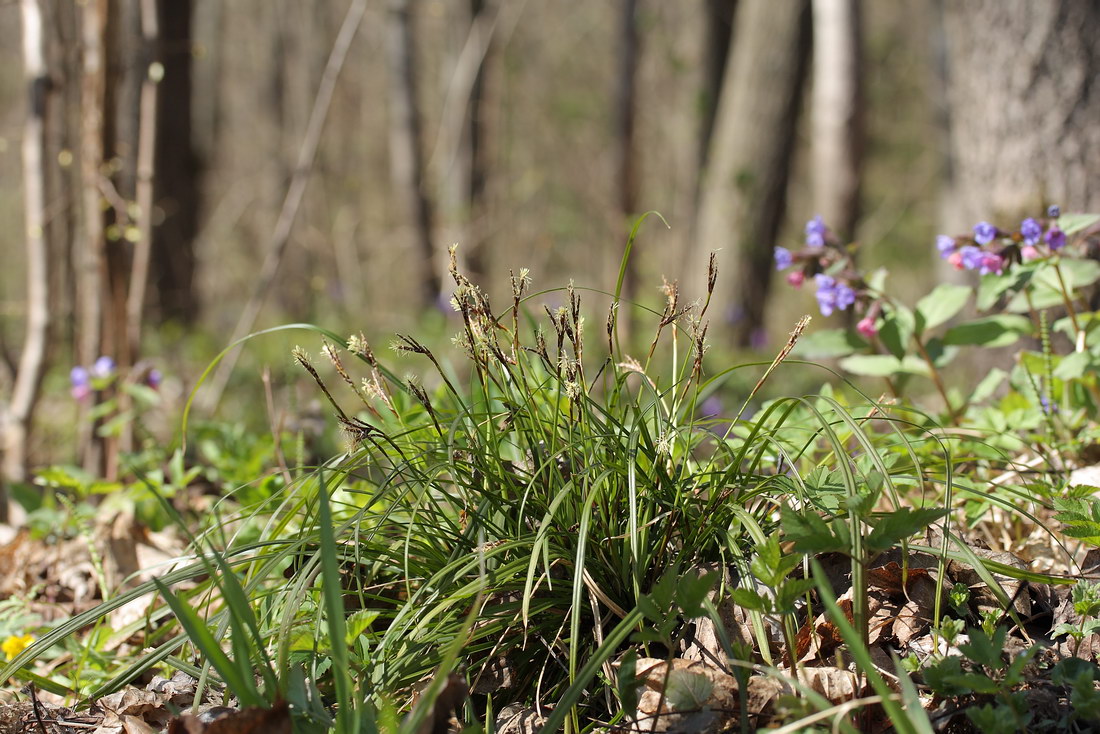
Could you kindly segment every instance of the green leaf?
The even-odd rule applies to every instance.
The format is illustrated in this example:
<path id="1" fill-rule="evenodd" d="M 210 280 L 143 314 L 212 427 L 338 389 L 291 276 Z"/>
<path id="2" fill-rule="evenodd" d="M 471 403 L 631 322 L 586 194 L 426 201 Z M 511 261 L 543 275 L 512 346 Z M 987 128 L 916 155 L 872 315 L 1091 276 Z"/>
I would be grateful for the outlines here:
<path id="1" fill-rule="evenodd" d="M 857 375 L 873 377 L 887 377 L 901 373 L 905 373 L 926 376 L 930 374 L 927 364 L 922 360 L 916 357 L 907 357 L 899 359 L 891 355 L 854 355 L 840 360 L 839 365 L 848 372 Z"/>
<path id="2" fill-rule="evenodd" d="M 896 306 L 889 309 L 884 315 L 884 323 L 878 334 L 879 339 L 895 358 L 900 359 L 904 358 L 909 348 L 909 344 L 915 329 L 916 320 L 912 311 L 903 306 Z"/>
<path id="3" fill-rule="evenodd" d="M 982 379 L 969 398 L 971 403 L 979 403 L 992 395 L 1008 375 L 1007 371 L 995 367 Z"/>
<path id="4" fill-rule="evenodd" d="M 740 587 L 731 591 L 731 597 L 734 603 L 750 611 L 757 611 L 766 613 L 770 611 L 770 602 L 754 590 L 746 587 Z"/>
<path id="5" fill-rule="evenodd" d="M 1074 234 L 1087 228 L 1100 221 L 1100 215 L 1096 214 L 1075 213 L 1073 214 L 1063 214 L 1058 221 L 1059 226 L 1067 236 Z"/>
<path id="6" fill-rule="evenodd" d="M 962 323 L 947 330 L 943 338 L 944 343 L 950 345 L 975 345 L 991 347 L 998 347 L 1010 345 L 1016 342 L 1021 335 L 1032 333 L 1032 323 L 1028 318 L 1018 315 L 1002 314 Z"/>
<path id="7" fill-rule="evenodd" d="M 778 614 L 790 614 L 796 612 L 798 600 L 814 587 L 815 583 L 811 577 L 801 579 L 789 579 L 778 588 L 775 607 Z"/>
<path id="8" fill-rule="evenodd" d="M 1067 380 L 1080 379 L 1088 371 L 1093 367 L 1094 361 L 1092 355 L 1088 352 L 1074 352 L 1060 359 L 1059 363 L 1053 372 L 1054 377 L 1063 380 Z"/>
<path id="9" fill-rule="evenodd" d="M 798 512 L 784 505 L 781 510 L 780 524 L 786 539 L 794 542 L 794 550 L 799 553 L 814 554 L 829 552 L 849 552 L 848 543 L 839 537 L 821 517 L 812 511 Z"/>
<path id="10" fill-rule="evenodd" d="M 675 711 L 697 711 L 703 708 L 713 691 L 713 684 L 705 674 L 693 672 L 689 670 L 673 670 L 668 675 L 665 693 L 667 702 L 670 708 Z"/>
<path id="11" fill-rule="evenodd" d="M 239 668 L 227 656 L 204 622 L 190 605 L 174 594 L 169 589 L 160 579 L 153 579 L 153 583 L 179 621 L 197 650 L 206 658 L 222 678 L 231 693 L 237 696 L 242 707 L 255 706 L 263 707 L 267 704 L 256 688 L 251 676 L 244 676 Z"/>
<path id="12" fill-rule="evenodd" d="M 874 528 L 865 541 L 867 549 L 872 552 L 878 552 L 890 549 L 900 541 L 909 537 L 926 528 L 933 522 L 947 514 L 949 510 L 941 508 L 922 508 L 914 509 L 903 507 L 885 514 L 874 520 Z"/>
<path id="13" fill-rule="evenodd" d="M 980 628 L 970 628 L 968 631 L 970 642 L 958 645 L 958 649 L 971 660 L 990 669 L 999 670 L 1003 668 L 1005 664 L 1002 658 L 1006 634 L 1006 629 L 1002 627 L 997 627 L 992 637 L 988 636 L 985 631 Z"/>
<path id="14" fill-rule="evenodd" d="M 684 617 L 688 619 L 693 619 L 706 616 L 707 612 L 704 605 L 705 600 L 717 581 L 719 574 L 716 570 L 702 575 L 685 574 L 681 577 L 675 589 L 675 600 Z"/>
<path id="15" fill-rule="evenodd" d="M 801 358 L 813 360 L 820 359 L 828 359 L 846 356 L 867 349 L 868 343 L 857 335 L 846 329 L 830 329 L 812 332 L 801 337 L 793 350 L 794 355 Z"/>
<path id="16" fill-rule="evenodd" d="M 1010 290 L 1014 292 L 1021 290 L 1032 280 L 1038 270 L 1046 264 L 1043 260 L 1032 263 L 1026 263 L 1011 270 L 1003 275 L 988 275 L 981 278 L 976 301 L 976 308 L 980 311 L 987 311 L 994 306 L 1004 293 Z"/>
<path id="17" fill-rule="evenodd" d="M 960 312 L 969 299 L 972 291 L 970 287 L 956 284 L 945 283 L 938 286 L 930 293 L 919 301 L 916 308 L 916 333 L 920 334 L 927 329 L 933 328 L 948 321 Z"/>

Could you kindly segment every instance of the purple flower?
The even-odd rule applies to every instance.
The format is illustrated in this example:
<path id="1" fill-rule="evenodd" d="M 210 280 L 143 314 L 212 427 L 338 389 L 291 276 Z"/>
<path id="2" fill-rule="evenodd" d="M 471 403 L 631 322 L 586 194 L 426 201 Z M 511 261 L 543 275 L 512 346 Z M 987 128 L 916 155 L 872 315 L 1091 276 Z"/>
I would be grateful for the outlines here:
<path id="1" fill-rule="evenodd" d="M 99 379 L 110 377 L 116 366 L 114 360 L 108 356 L 101 356 L 94 363 L 90 371 L 92 377 Z"/>
<path id="2" fill-rule="evenodd" d="M 1044 238 L 1052 251 L 1058 250 L 1065 246 L 1066 242 L 1066 235 L 1056 224 L 1052 224 L 1050 228 L 1047 232 Z"/>
<path id="3" fill-rule="evenodd" d="M 942 259 L 948 258 L 955 248 L 955 239 L 949 236 L 941 234 L 936 237 L 936 246 Z"/>
<path id="4" fill-rule="evenodd" d="M 825 245 L 825 237 L 827 229 L 820 215 L 815 215 L 805 226 L 805 232 L 806 236 L 805 243 L 809 248 L 819 248 Z"/>
<path id="5" fill-rule="evenodd" d="M 1057 205 L 1049 205 L 1047 212 L 1048 217 L 1055 219 L 1060 218 L 1060 207 Z"/>
<path id="6" fill-rule="evenodd" d="M 992 253 L 983 253 L 980 268 L 980 274 L 985 275 L 995 273 L 999 275 L 1003 272 L 1004 260 L 1002 256 Z"/>
<path id="7" fill-rule="evenodd" d="M 155 390 L 159 388 L 163 380 L 162 374 L 158 369 L 154 368 L 147 373 L 145 380 L 146 384 L 151 388 Z"/>
<path id="8" fill-rule="evenodd" d="M 1042 229 L 1039 223 L 1033 218 L 1030 217 L 1023 220 L 1021 224 L 1020 231 L 1026 245 L 1034 245 L 1038 244 L 1042 235 Z"/>
<path id="9" fill-rule="evenodd" d="M 778 246 L 774 248 L 774 259 L 778 270 L 782 271 L 789 267 L 793 262 L 793 257 L 790 251 L 783 247 Z"/>
<path id="10" fill-rule="evenodd" d="M 978 269 L 982 265 L 983 253 L 981 249 L 972 245 L 966 245 L 959 249 L 960 263 L 963 268 L 970 270 Z"/>
<path id="11" fill-rule="evenodd" d="M 720 398 L 715 395 L 710 395 L 701 405 L 699 411 L 701 417 L 705 419 L 718 417 L 722 410 L 722 404 Z"/>
<path id="12" fill-rule="evenodd" d="M 90 376 L 88 370 L 82 366 L 74 366 L 70 372 L 70 382 L 73 387 L 82 386 L 87 386 L 90 382 Z"/>
<path id="13" fill-rule="evenodd" d="M 844 283 L 839 283 L 831 276 L 819 274 L 814 276 L 818 287 L 816 296 L 822 316 L 829 316 L 835 310 L 844 310 L 855 302 L 855 293 L 853 289 Z"/>
<path id="14" fill-rule="evenodd" d="M 974 226 L 974 238 L 976 242 L 983 245 L 987 244 L 993 240 L 997 235 L 997 228 L 985 221 L 983 221 Z"/>

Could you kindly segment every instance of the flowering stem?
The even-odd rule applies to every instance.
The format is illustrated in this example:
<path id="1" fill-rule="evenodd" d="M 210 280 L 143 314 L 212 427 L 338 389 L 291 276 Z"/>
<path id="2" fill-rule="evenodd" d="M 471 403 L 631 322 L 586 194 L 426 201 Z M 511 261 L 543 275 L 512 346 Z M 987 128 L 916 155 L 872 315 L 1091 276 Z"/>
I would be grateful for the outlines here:
<path id="1" fill-rule="evenodd" d="M 1076 337 L 1075 342 L 1075 351 L 1081 352 L 1084 351 L 1084 334 L 1078 322 L 1076 312 L 1069 295 L 1058 261 L 1054 261 L 1054 270 L 1058 279 L 1062 297 L 1075 332 Z"/>
<path id="2" fill-rule="evenodd" d="M 914 336 L 914 340 L 923 358 L 926 362 L 929 368 L 931 377 L 939 393 L 944 401 L 946 409 L 953 425 L 958 425 L 958 417 L 956 412 L 953 408 L 947 394 L 946 389 L 941 376 L 926 348 L 922 340 L 919 336 Z"/>

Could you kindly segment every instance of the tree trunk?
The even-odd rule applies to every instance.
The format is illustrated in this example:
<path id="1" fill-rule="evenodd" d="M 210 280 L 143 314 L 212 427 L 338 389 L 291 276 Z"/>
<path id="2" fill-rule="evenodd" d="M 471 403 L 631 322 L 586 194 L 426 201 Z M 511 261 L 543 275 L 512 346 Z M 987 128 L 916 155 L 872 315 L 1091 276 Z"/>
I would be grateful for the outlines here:
<path id="1" fill-rule="evenodd" d="M 739 345 L 748 346 L 761 331 L 771 272 L 772 249 L 784 212 L 795 126 L 809 54 L 810 18 L 808 0 L 792 0 L 776 3 L 766 0 L 740 0 L 734 25 L 735 31 L 702 187 L 690 277 L 705 273 L 706 252 L 718 249 L 731 253 L 733 269 L 736 338 Z"/>
<path id="2" fill-rule="evenodd" d="M 46 66 L 42 8 L 39 0 L 21 0 L 24 71 L 28 100 L 22 143 L 25 239 L 27 259 L 26 332 L 9 404 L 0 406 L 0 425 L 3 429 L 3 465 L 0 480 L 0 523 L 9 520 L 7 483 L 25 481 L 27 468 L 27 444 L 42 377 L 45 370 L 50 324 L 50 311 L 48 239 L 45 233 L 46 168 L 45 163 L 47 97 L 51 81 Z"/>
<path id="3" fill-rule="evenodd" d="M 640 49 L 640 36 L 638 26 L 638 0 L 621 0 L 618 31 L 619 37 L 618 71 L 615 95 L 615 151 L 617 198 L 620 213 L 627 232 L 630 226 L 630 219 L 637 214 L 639 183 L 635 138 L 637 97 L 637 77 Z M 623 292 L 626 299 L 632 302 L 638 286 L 637 253 L 627 263 L 627 269 Z M 629 309 L 623 316 L 624 327 L 630 328 Z"/>
<path id="4" fill-rule="evenodd" d="M 850 240 L 855 237 L 855 226 L 859 215 L 860 171 L 863 147 L 863 124 L 861 78 L 861 13 L 860 0 L 813 0 L 813 50 L 812 143 L 814 208 L 840 237 Z"/>
<path id="5" fill-rule="evenodd" d="M 432 232 L 432 211 L 425 187 L 423 145 L 417 91 L 417 79 L 412 9 L 410 0 L 389 0 L 386 35 L 389 75 L 389 126 L 391 173 L 396 194 L 402 201 L 405 212 L 414 233 L 415 250 L 422 263 L 419 287 L 421 304 L 426 308 L 434 305 L 441 292 L 441 261 L 436 255 Z"/>
<path id="6" fill-rule="evenodd" d="M 103 284 L 105 269 L 105 218 L 102 206 L 101 179 L 104 162 L 104 131 L 106 74 L 103 39 L 108 0 L 87 0 L 81 11 L 81 38 L 82 58 L 80 162 L 83 203 L 84 231 L 79 247 L 77 281 L 79 322 L 77 360 L 80 364 L 91 365 L 100 354 L 103 312 Z M 102 476 L 103 446 L 96 436 L 88 416 L 87 406 L 82 405 L 78 436 L 79 450 L 85 470 Z"/>
<path id="7" fill-rule="evenodd" d="M 699 138 L 698 163 L 700 174 L 705 168 L 726 68 L 728 64 L 729 52 L 734 29 L 733 25 L 737 7 L 737 0 L 705 0 L 705 21 L 704 74 Z M 698 179 L 701 184 L 701 174 Z"/>
<path id="8" fill-rule="evenodd" d="M 1047 204 L 1058 203 L 1064 211 L 1100 210 L 1100 46 L 1100 3 L 1077 0 L 1050 0 L 1040 3 L 1023 0 L 949 0 L 945 8 L 954 185 L 952 193 L 960 220 L 949 224 L 967 226 L 981 219 L 1011 223 L 1014 218 L 1040 213 Z"/>
<path id="9" fill-rule="evenodd" d="M 199 305 L 195 289 L 196 261 L 195 242 L 199 230 L 201 161 L 195 145 L 193 131 L 193 89 L 192 48 L 193 0 L 159 0 L 159 57 L 163 65 L 163 78 L 160 82 L 156 116 L 159 133 L 156 137 L 154 172 L 154 201 L 163 218 L 154 226 L 152 272 L 160 320 L 192 324 L 199 315 Z"/>

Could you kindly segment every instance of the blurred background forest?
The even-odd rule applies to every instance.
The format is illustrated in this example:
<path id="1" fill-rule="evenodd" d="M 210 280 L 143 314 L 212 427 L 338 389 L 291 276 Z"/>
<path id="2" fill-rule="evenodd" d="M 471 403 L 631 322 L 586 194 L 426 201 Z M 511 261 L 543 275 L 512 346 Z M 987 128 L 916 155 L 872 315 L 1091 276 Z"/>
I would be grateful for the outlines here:
<path id="1" fill-rule="evenodd" d="M 915 296 L 942 275 L 933 242 L 937 232 L 965 233 L 976 220 L 1037 214 L 1050 202 L 1072 211 L 1100 208 L 1100 3 L 1089 0 L 926 0 L 906 3 L 845 0 L 6 0 L 0 3 L 0 228 L 0 385 L 6 481 L 23 482 L 28 464 L 68 459 L 79 440 L 86 468 L 111 472 L 84 426 L 91 408 L 69 399 L 69 369 L 107 355 L 124 371 L 156 369 L 167 376 L 161 390 L 177 408 L 209 359 L 239 335 L 284 322 L 313 321 L 342 334 L 362 331 L 381 346 L 394 331 L 414 329 L 442 340 L 450 331 L 446 248 L 455 242 L 463 269 L 501 303 L 511 269 L 530 268 L 537 290 L 566 283 L 612 291 L 628 233 L 641 213 L 657 209 L 670 227 L 651 217 L 643 227 L 626 281 L 629 296 L 656 307 L 662 277 L 681 280 L 687 300 L 702 296 L 708 252 L 719 251 L 718 309 L 709 334 L 722 353 L 781 344 L 795 317 L 812 309 L 812 293 L 774 287 L 773 246 L 801 242 L 803 222 L 819 213 L 838 235 L 859 242 L 862 262 L 894 269 L 900 297 Z M 250 344 L 232 377 L 216 375 L 206 409 L 222 401 L 221 415 L 263 414 L 259 367 L 288 371 L 290 336 Z M 298 404 L 293 388 L 281 403 Z"/>

